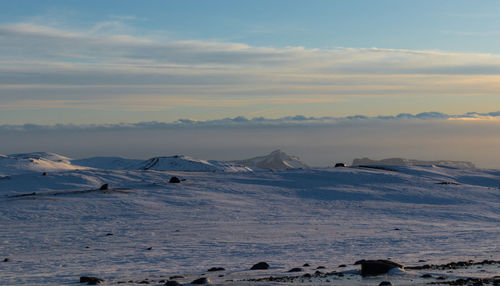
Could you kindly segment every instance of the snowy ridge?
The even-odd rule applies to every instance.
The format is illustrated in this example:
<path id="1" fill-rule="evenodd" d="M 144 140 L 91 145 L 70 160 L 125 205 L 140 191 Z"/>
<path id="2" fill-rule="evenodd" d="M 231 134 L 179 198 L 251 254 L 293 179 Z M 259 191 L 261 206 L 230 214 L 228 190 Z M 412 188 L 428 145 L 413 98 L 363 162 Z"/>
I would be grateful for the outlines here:
<path id="1" fill-rule="evenodd" d="M 25 153 L 11 154 L 6 157 L 8 157 L 18 159 L 33 159 L 40 160 L 42 159 L 50 161 L 59 162 L 64 162 L 68 163 L 72 160 L 71 159 L 65 156 L 54 153 L 46 152 L 33 152 L 29 153 Z"/>
<path id="2" fill-rule="evenodd" d="M 71 164 L 70 158 L 53 153 L 37 152 L 32 153 L 15 154 L 4 156 L 0 156 L 0 175 L 7 176 L 26 173 L 37 172 L 44 172 L 65 171 L 81 169 L 87 169 L 86 167 Z"/>
<path id="3" fill-rule="evenodd" d="M 373 160 L 365 157 L 360 159 L 354 159 L 352 164 L 353 166 L 368 165 L 396 166 L 415 166 L 419 165 L 428 166 L 433 166 L 433 165 L 449 167 L 458 168 L 477 168 L 473 163 L 465 161 L 451 161 L 447 160 L 427 161 L 399 158 L 391 158 L 379 160 Z"/>
<path id="4" fill-rule="evenodd" d="M 135 169 L 165 171 L 191 171 L 212 172 L 216 171 L 233 172 L 244 172 L 253 171 L 250 168 L 236 164 L 228 162 L 213 160 L 202 160 L 183 155 L 174 155 L 176 156 L 162 157 L 155 157 L 140 163 Z"/>
<path id="5" fill-rule="evenodd" d="M 291 156 L 280 150 L 276 150 L 265 156 L 260 156 L 248 159 L 232 161 L 234 163 L 246 166 L 252 168 L 268 169 L 272 170 L 289 169 L 306 168 L 310 168 L 306 164 L 302 162 L 299 158 L 295 156 Z"/>

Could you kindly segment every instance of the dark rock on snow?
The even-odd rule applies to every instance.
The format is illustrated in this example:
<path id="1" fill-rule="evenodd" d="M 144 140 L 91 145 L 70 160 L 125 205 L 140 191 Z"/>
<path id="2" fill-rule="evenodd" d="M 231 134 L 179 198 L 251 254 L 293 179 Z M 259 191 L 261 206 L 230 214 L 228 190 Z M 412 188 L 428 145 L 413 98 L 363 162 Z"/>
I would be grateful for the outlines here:
<path id="1" fill-rule="evenodd" d="M 355 262 L 355 265 L 361 265 L 361 272 L 362 276 L 366 276 L 379 275 L 387 273 L 389 271 L 394 268 L 403 268 L 403 266 L 394 262 L 387 260 L 361 260 Z"/>
<path id="2" fill-rule="evenodd" d="M 222 267 L 213 267 L 207 270 L 209 272 L 223 271 L 226 269 Z"/>
<path id="3" fill-rule="evenodd" d="M 301 268 L 295 267 L 297 268 L 293 268 L 288 271 L 289 272 L 300 272 L 304 270 Z"/>
<path id="4" fill-rule="evenodd" d="M 308 273 L 304 273 L 306 274 L 302 275 L 303 278 L 311 278 L 312 276 L 312 275 Z"/>
<path id="5" fill-rule="evenodd" d="M 388 281 L 383 281 L 379 283 L 379 286 L 392 286 L 392 283 Z"/>
<path id="6" fill-rule="evenodd" d="M 173 280 L 174 279 L 183 279 L 184 277 L 185 276 L 177 275 L 172 275 L 174 276 L 170 276 L 169 279 Z"/>
<path id="7" fill-rule="evenodd" d="M 307 267 L 311 266 L 307 263 L 303 264 L 303 267 Z"/>
<path id="8" fill-rule="evenodd" d="M 460 185 L 460 184 L 455 182 L 443 181 L 444 182 L 439 182 L 435 184 L 442 185 Z"/>
<path id="9" fill-rule="evenodd" d="M 109 184 L 104 184 L 98 189 L 101 190 L 108 190 L 109 188 Z"/>
<path id="10" fill-rule="evenodd" d="M 336 163 L 335 165 L 336 169 L 338 167 L 346 167 L 348 166 L 344 163 Z"/>
<path id="11" fill-rule="evenodd" d="M 427 264 L 419 266 L 410 266 L 405 268 L 408 269 L 414 270 L 433 269 L 438 269 L 442 270 L 455 269 L 466 268 L 475 265 L 477 266 L 495 264 L 500 264 L 500 261 L 490 260 L 484 260 L 479 262 L 475 262 L 472 260 L 468 260 L 470 261 L 462 261 L 452 262 L 445 264 L 437 265 L 431 264 Z"/>
<path id="12" fill-rule="evenodd" d="M 269 264 L 265 262 L 260 262 L 256 264 L 251 267 L 251 270 L 265 270 L 269 268 Z"/>
<path id="13" fill-rule="evenodd" d="M 4 257 L 3 262 L 8 262 L 11 260 L 9 258 L 5 258 Z"/>
<path id="14" fill-rule="evenodd" d="M 346 267 L 346 265 L 344 264 L 342 264 L 337 267 L 342 268 Z"/>
<path id="15" fill-rule="evenodd" d="M 80 278 L 79 283 L 87 283 L 87 285 L 95 285 L 99 284 L 105 280 L 95 277 L 83 276 L 81 277 Z"/>
<path id="16" fill-rule="evenodd" d="M 182 181 L 177 177 L 174 176 L 170 178 L 169 183 L 179 183 Z"/>
<path id="17" fill-rule="evenodd" d="M 209 280 L 207 278 L 203 277 L 201 278 L 199 278 L 191 282 L 191 284 L 201 285 L 204 284 L 208 284 L 209 282 Z"/>
<path id="18" fill-rule="evenodd" d="M 169 286 L 176 286 L 183 285 L 178 282 L 174 280 L 169 280 L 171 281 L 167 281 L 164 285 Z"/>

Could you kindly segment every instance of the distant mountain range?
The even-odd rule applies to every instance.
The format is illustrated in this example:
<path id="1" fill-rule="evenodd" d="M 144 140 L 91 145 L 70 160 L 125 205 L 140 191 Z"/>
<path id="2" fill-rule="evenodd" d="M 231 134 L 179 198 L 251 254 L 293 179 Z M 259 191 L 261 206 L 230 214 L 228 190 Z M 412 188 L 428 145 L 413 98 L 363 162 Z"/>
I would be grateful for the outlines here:
<path id="1" fill-rule="evenodd" d="M 0 155 L 0 175 L 5 176 L 17 174 L 36 172 L 49 172 L 94 169 L 119 170 L 145 170 L 168 171 L 219 172 L 247 172 L 263 170 L 305 169 L 310 167 L 297 157 L 289 155 L 280 150 L 276 150 L 267 155 L 240 160 L 229 161 L 207 160 L 198 159 L 183 155 L 153 157 L 147 160 L 120 158 L 122 157 L 95 157 L 75 160 L 55 153 L 41 152 L 5 155 Z M 459 161 L 426 161 L 398 158 L 375 160 L 364 158 L 353 160 L 352 166 L 371 165 L 396 166 L 433 165 L 458 168 L 476 168 L 471 162 Z"/>
<path id="2" fill-rule="evenodd" d="M 352 165 L 352 166 L 369 165 L 374 165 L 391 166 L 389 165 L 398 166 L 407 166 L 424 165 L 429 166 L 434 165 L 450 167 L 459 168 L 477 168 L 473 163 L 465 161 L 451 161 L 447 160 L 427 161 L 399 158 L 391 158 L 379 160 L 374 160 L 367 158 L 362 158 L 360 159 L 354 159 Z"/>

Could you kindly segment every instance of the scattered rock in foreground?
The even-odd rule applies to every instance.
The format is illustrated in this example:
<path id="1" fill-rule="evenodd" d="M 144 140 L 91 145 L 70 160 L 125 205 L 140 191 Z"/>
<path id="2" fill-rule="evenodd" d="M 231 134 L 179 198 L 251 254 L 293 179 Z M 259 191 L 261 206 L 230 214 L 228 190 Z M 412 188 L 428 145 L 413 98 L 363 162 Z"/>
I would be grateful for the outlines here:
<path id="1" fill-rule="evenodd" d="M 169 280 L 171 281 L 168 281 L 163 285 L 168 286 L 178 286 L 183 285 L 178 282 L 174 280 Z"/>
<path id="2" fill-rule="evenodd" d="M 293 268 L 287 271 L 290 272 L 299 272 L 303 271 L 303 269 L 298 267 L 294 267 L 296 268 Z"/>
<path id="3" fill-rule="evenodd" d="M 269 264 L 266 262 L 260 262 L 252 266 L 250 270 L 265 270 L 269 268 Z"/>
<path id="4" fill-rule="evenodd" d="M 5 258 L 4 257 L 3 262 L 8 262 L 11 260 L 9 258 Z"/>
<path id="5" fill-rule="evenodd" d="M 279 277 L 273 276 L 244 280 L 242 281 L 261 282 L 265 281 L 268 282 L 277 282 L 292 283 L 296 281 L 303 282 L 304 282 L 304 278 L 305 279 L 317 278 L 326 279 L 325 282 L 330 282 L 327 278 L 335 276 L 338 277 L 342 277 L 345 275 L 344 274 L 340 272 L 336 272 L 324 273 L 318 271 L 314 274 L 306 273 L 300 276 L 283 276 Z"/>
<path id="6" fill-rule="evenodd" d="M 439 284 L 444 285 L 442 284 L 453 285 L 472 285 L 476 286 L 485 285 L 500 285 L 500 276 L 494 276 L 496 277 L 488 278 L 462 278 L 455 280 L 451 281 L 433 282 L 429 284 Z"/>
<path id="7" fill-rule="evenodd" d="M 460 183 L 453 182 L 449 181 L 442 181 L 444 182 L 439 182 L 434 184 L 443 185 L 460 185 Z"/>
<path id="8" fill-rule="evenodd" d="M 177 177 L 174 176 L 170 178 L 169 183 L 179 183 L 182 181 Z"/>
<path id="9" fill-rule="evenodd" d="M 81 275 L 79 282 L 80 283 L 87 283 L 87 285 L 95 285 L 99 284 L 105 280 L 96 277 L 82 276 Z"/>
<path id="10" fill-rule="evenodd" d="M 402 269 L 405 268 L 401 265 L 396 263 L 389 260 L 360 260 L 353 263 L 356 265 L 361 265 L 361 275 L 364 276 L 372 276 L 384 274 L 388 273 L 391 269 L 398 268 Z"/>
<path id="11" fill-rule="evenodd" d="M 225 271 L 225 268 L 221 267 L 212 267 L 206 271 L 210 272 L 223 271 Z"/>
<path id="12" fill-rule="evenodd" d="M 379 283 L 379 286 L 392 286 L 393 284 L 389 281 L 383 281 Z"/>
<path id="13" fill-rule="evenodd" d="M 500 264 L 500 261 L 490 260 L 484 260 L 479 262 L 475 262 L 472 260 L 467 260 L 469 261 L 464 261 L 452 262 L 445 264 L 437 265 L 431 264 L 427 264 L 419 266 L 412 266 L 406 267 L 406 269 L 415 270 L 419 270 L 434 269 L 443 270 L 454 269 L 465 268 L 470 266 L 479 265 L 483 265 Z"/>
<path id="14" fill-rule="evenodd" d="M 98 189 L 101 190 L 108 190 L 109 188 L 109 184 L 104 184 Z"/>
<path id="15" fill-rule="evenodd" d="M 208 284 L 209 282 L 209 280 L 207 278 L 203 277 L 192 281 L 191 284 L 194 284 L 199 285 Z"/>
<path id="16" fill-rule="evenodd" d="M 185 277 L 181 275 L 174 275 L 169 277 L 170 280 L 177 279 L 182 279 Z"/>

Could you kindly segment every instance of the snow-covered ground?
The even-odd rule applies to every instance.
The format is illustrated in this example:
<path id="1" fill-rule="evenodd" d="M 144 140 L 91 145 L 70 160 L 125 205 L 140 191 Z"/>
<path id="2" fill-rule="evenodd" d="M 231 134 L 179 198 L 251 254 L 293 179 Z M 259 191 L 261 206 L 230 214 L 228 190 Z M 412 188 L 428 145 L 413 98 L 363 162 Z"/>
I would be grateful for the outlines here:
<path id="1" fill-rule="evenodd" d="M 164 280 L 173 275 L 185 276 L 176 280 L 185 284 L 205 273 L 216 284 L 243 285 L 241 279 L 275 275 L 285 275 L 287 270 L 307 263 L 311 266 L 298 274 L 312 273 L 318 265 L 326 266 L 325 271 L 349 271 L 359 268 L 351 264 L 360 259 L 390 259 L 404 265 L 421 265 L 420 260 L 435 264 L 461 260 L 500 259 L 500 171 L 471 168 L 456 168 L 440 166 L 385 166 L 381 168 L 318 168 L 244 172 L 217 170 L 208 172 L 141 170 L 79 166 L 69 159 L 43 156 L 34 162 L 32 156 L 17 156 L 22 162 L 15 165 L 11 155 L 1 157 L 0 184 L 0 285 L 46 285 L 75 284 L 80 276 L 97 276 L 111 285 L 124 281 Z M 382 280 L 357 278 L 353 281 L 339 280 L 333 284 L 377 284 Z M 250 266 L 260 261 L 267 261 L 272 267 L 266 271 L 249 271 Z M 479 274 L 487 277 L 500 275 L 498 267 L 492 267 Z M 414 273 L 407 271 L 402 282 L 413 284 Z M 205 271 L 213 266 L 224 267 L 226 271 L 210 273 Z M 167 183 L 173 175 L 185 180 L 177 184 Z M 65 165 L 46 169 L 47 162 L 58 162 Z M 97 190 L 104 184 L 109 184 L 109 190 Z M 33 163 L 44 163 L 38 170 Z M 110 158 L 101 163 L 109 167 Z M 347 268 L 337 268 L 341 264 L 346 264 Z M 457 271 L 445 275 L 460 275 Z"/>

